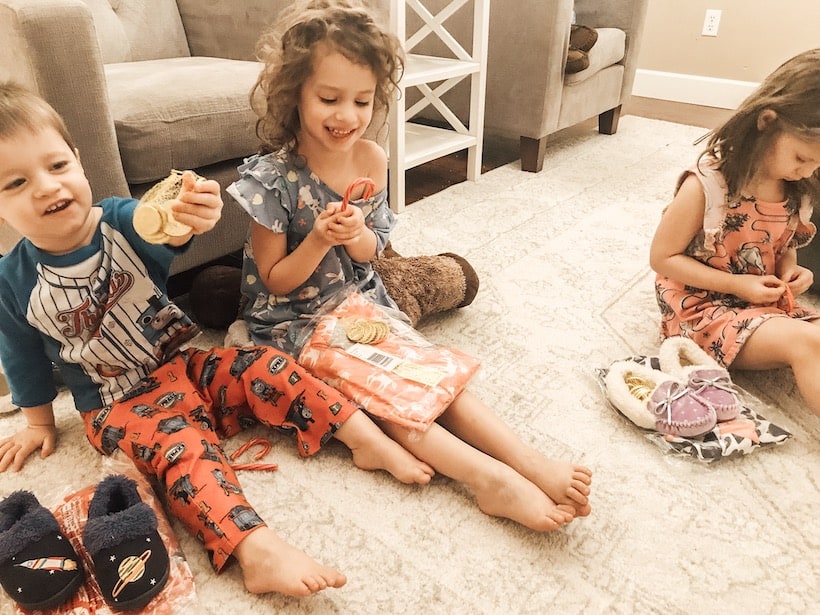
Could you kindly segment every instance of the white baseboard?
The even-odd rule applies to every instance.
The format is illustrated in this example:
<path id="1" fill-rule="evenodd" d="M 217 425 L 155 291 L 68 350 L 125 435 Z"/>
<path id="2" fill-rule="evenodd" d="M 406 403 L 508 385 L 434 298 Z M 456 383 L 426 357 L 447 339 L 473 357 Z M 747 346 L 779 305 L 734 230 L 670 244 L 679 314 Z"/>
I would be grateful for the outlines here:
<path id="1" fill-rule="evenodd" d="M 758 83 L 685 74 L 639 69 L 636 72 L 632 95 L 726 109 L 735 109 L 750 94 L 758 87 Z"/>

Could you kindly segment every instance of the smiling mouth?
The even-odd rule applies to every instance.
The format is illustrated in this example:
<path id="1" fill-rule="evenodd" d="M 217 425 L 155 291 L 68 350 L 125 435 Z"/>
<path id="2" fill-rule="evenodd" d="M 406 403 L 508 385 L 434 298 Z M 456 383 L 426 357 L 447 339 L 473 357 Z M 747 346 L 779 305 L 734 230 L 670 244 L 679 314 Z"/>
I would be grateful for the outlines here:
<path id="1" fill-rule="evenodd" d="M 350 135 L 354 133 L 354 130 L 341 130 L 329 128 L 328 129 L 332 136 L 337 137 L 345 137 Z"/>
<path id="2" fill-rule="evenodd" d="M 46 210 L 45 215 L 49 215 L 63 210 L 67 208 L 71 204 L 71 200 L 67 199 L 54 204 Z"/>

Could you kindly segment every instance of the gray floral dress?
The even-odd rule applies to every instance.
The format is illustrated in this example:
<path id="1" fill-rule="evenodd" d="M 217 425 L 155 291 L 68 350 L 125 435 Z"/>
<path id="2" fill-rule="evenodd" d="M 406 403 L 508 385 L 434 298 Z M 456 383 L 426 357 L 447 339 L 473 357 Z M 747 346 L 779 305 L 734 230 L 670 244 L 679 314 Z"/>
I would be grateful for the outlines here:
<path id="1" fill-rule="evenodd" d="M 295 345 L 304 328 L 323 306 L 340 298 L 340 292 L 352 284 L 377 304 L 398 309 L 370 262 L 354 262 L 342 245 L 331 248 L 311 276 L 302 285 L 285 295 L 272 295 L 262 281 L 254 260 L 252 245 L 248 239 L 244 249 L 242 291 L 244 304 L 243 315 L 254 343 L 274 346 L 293 355 L 297 349 Z M 288 254 L 292 252 L 309 234 L 317 217 L 329 203 L 342 201 L 343 197 L 328 186 L 297 158 L 284 149 L 279 152 L 249 157 L 239 168 L 240 178 L 226 190 L 250 215 L 254 221 L 276 233 L 286 234 Z M 388 206 L 386 188 L 370 197 L 349 203 L 362 209 L 367 226 L 375 232 L 377 239 L 377 252 L 381 254 L 397 219 Z"/>

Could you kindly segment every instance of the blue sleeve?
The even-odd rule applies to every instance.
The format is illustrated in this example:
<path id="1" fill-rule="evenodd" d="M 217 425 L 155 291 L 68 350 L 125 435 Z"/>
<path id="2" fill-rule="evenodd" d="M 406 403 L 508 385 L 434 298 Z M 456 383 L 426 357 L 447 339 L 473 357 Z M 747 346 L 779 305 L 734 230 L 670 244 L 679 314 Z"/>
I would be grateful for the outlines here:
<path id="1" fill-rule="evenodd" d="M 173 259 L 187 250 L 191 243 L 190 241 L 180 247 L 175 247 L 164 244 L 152 244 L 144 240 L 136 231 L 133 224 L 133 214 L 139 200 L 114 197 L 101 201 L 99 205 L 104 209 L 103 220 L 119 230 L 138 254 L 146 266 L 152 279 L 164 290 Z"/>
<path id="2" fill-rule="evenodd" d="M 16 247 L 9 255 L 0 258 L 0 359 L 12 396 L 12 403 L 21 407 L 32 407 L 50 403 L 56 396 L 56 389 L 54 385 L 52 361 L 47 354 L 40 333 L 29 324 L 26 317 L 28 302 L 32 287 L 28 280 L 36 280 L 36 272 L 30 271 L 31 263 L 17 258 L 18 251 Z"/>
<path id="3" fill-rule="evenodd" d="M 362 207 L 365 214 L 365 224 L 375 233 L 377 240 L 377 254 L 381 254 L 389 239 L 390 233 L 394 229 L 397 222 L 396 214 L 389 208 L 386 187 L 383 191 L 377 194 L 372 197 L 372 210 L 367 211 L 368 207 Z"/>
<path id="4" fill-rule="evenodd" d="M 240 178 L 226 189 L 228 193 L 251 217 L 255 222 L 275 233 L 286 233 L 293 214 L 293 204 L 290 194 L 287 177 L 287 172 L 278 161 L 273 160 L 270 156 L 253 156 L 238 168 Z M 294 182 L 298 182 L 298 177 L 294 177 Z"/>

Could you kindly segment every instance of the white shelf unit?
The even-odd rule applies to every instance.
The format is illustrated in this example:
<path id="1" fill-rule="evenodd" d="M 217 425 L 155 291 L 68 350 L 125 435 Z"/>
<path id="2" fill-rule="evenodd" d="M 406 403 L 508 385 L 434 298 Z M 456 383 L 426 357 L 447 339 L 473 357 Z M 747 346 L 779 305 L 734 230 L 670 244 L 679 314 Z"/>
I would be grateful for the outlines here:
<path id="1" fill-rule="evenodd" d="M 390 0 L 390 27 L 402 42 L 407 55 L 405 70 L 390 110 L 389 166 L 390 172 L 389 187 L 391 208 L 398 213 L 405 207 L 405 170 L 464 149 L 468 150 L 467 179 L 473 181 L 480 177 L 483 139 L 484 101 L 490 0 L 451 0 L 435 15 L 428 9 L 429 0 Z M 440 98 L 463 79 L 470 79 L 469 115 L 466 126 Z M 445 21 L 466 5 L 472 9 L 472 44 L 469 52 L 448 30 Z M 453 54 L 453 58 L 430 56 L 412 52 L 427 36 L 436 36 Z M 450 126 L 445 128 L 433 127 L 410 121 L 431 104 Z M 418 30 L 408 35 L 406 30 L 408 10 L 415 12 L 422 22 Z M 408 108 L 405 93 L 408 88 L 416 88 L 422 97 Z"/>

